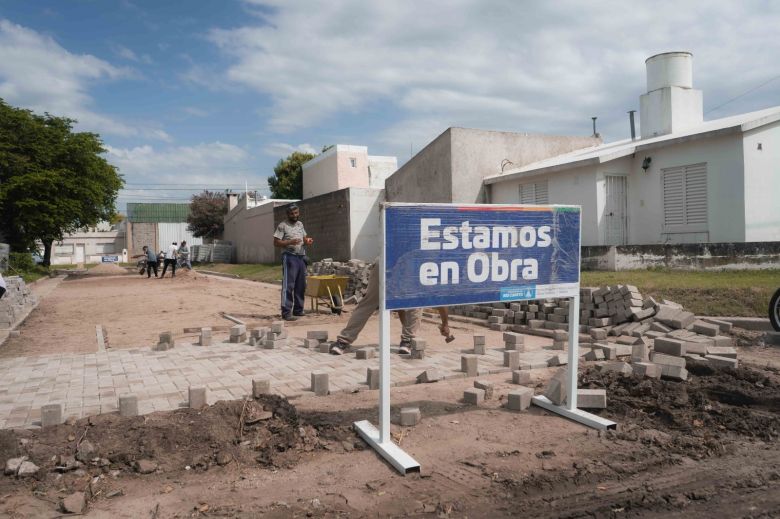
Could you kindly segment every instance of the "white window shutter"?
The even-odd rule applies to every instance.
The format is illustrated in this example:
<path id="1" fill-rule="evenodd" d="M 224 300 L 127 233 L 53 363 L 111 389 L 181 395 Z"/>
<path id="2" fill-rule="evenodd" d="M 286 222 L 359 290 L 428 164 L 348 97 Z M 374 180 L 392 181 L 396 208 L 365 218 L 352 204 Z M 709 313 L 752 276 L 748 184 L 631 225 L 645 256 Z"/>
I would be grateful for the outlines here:
<path id="1" fill-rule="evenodd" d="M 670 168 L 662 170 L 662 182 L 664 229 L 664 233 L 676 233 L 707 232 L 707 174 L 706 163 L 692 165 Z"/>
<path id="2" fill-rule="evenodd" d="M 521 204 L 549 204 L 548 189 L 548 180 L 538 182 L 519 185 L 519 199 Z"/>

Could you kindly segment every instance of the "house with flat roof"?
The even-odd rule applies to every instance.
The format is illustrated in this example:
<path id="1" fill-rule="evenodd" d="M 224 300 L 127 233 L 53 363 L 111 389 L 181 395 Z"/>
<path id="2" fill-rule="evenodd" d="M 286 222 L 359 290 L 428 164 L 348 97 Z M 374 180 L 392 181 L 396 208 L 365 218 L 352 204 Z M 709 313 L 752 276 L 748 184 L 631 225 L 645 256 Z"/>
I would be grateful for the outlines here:
<path id="1" fill-rule="evenodd" d="M 703 121 L 702 93 L 692 85 L 692 54 L 685 52 L 673 52 L 656 55 L 646 60 L 647 92 L 640 97 L 641 134 L 630 139 L 588 147 L 489 175 L 483 181 L 487 201 L 498 204 L 574 204 L 582 206 L 582 245 L 626 245 L 731 242 L 780 242 L 780 106 L 710 121 Z"/>

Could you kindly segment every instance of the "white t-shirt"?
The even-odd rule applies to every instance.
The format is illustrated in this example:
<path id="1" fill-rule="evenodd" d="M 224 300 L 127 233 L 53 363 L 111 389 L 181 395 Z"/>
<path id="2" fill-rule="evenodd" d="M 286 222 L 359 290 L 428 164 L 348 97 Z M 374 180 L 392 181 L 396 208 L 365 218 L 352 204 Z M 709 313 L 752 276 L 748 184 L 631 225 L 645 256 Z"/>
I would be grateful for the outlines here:
<path id="1" fill-rule="evenodd" d="M 178 248 L 174 245 L 172 245 L 174 244 L 170 245 L 168 251 L 166 255 L 166 259 L 176 259 L 176 256 Z"/>

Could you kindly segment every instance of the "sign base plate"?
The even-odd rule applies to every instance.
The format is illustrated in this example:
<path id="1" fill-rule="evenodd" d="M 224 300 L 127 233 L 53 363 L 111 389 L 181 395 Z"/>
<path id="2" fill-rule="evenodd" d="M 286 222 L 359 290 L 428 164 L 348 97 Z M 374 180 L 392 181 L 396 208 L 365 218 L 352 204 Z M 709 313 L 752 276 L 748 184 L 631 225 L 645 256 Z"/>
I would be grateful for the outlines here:
<path id="1" fill-rule="evenodd" d="M 605 430 L 617 428 L 617 423 L 611 421 L 590 413 L 577 409 L 571 409 L 553 404 L 548 398 L 542 395 L 532 397 L 532 403 L 547 410 L 578 422 L 593 428 Z"/>
<path id="2" fill-rule="evenodd" d="M 354 427 L 362 438 L 375 450 L 403 475 L 415 472 L 420 472 L 420 464 L 399 447 L 391 441 L 385 442 L 380 442 L 380 434 L 378 429 L 367 420 L 354 422 Z"/>

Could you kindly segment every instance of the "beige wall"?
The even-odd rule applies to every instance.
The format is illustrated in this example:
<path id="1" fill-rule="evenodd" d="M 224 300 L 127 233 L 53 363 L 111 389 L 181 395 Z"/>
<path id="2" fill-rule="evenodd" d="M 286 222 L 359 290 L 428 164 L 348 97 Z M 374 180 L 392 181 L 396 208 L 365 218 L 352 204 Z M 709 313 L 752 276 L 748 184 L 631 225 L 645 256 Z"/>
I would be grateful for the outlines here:
<path id="1" fill-rule="evenodd" d="M 303 199 L 311 198 L 335 191 L 348 188 L 384 188 L 384 180 L 397 169 L 397 161 L 395 157 L 369 156 L 367 146 L 336 145 L 303 165 Z"/>
<path id="2" fill-rule="evenodd" d="M 602 140 L 591 137 L 563 136 L 515 133 L 462 128 L 449 128 L 411 159 L 386 181 L 387 200 L 397 202 L 434 202 L 483 203 L 487 201 L 482 185 L 482 178 L 500 173 L 502 163 L 505 159 L 511 161 L 510 167 L 515 168 L 575 150 L 600 144 Z"/>
<path id="3" fill-rule="evenodd" d="M 273 233 L 275 228 L 273 208 L 280 205 L 285 205 L 291 202 L 290 200 L 268 200 L 264 203 L 250 209 L 246 209 L 246 198 L 242 195 L 237 204 L 225 217 L 224 239 L 234 244 L 235 263 L 273 263 L 275 259 L 275 252 L 273 244 Z"/>

